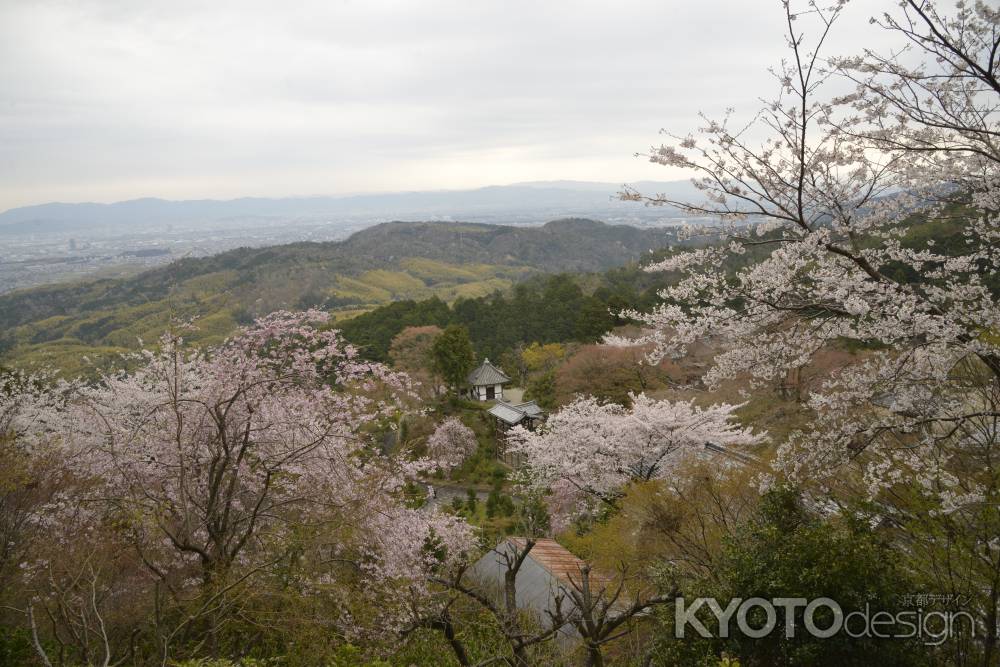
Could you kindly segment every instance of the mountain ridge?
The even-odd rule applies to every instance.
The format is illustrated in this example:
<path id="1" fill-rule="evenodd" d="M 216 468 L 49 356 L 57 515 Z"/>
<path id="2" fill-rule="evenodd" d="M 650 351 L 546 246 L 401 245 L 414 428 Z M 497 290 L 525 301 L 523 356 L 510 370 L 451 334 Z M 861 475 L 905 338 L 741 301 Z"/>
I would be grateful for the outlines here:
<path id="1" fill-rule="evenodd" d="M 633 262 L 677 239 L 672 228 L 640 228 L 585 219 L 562 219 L 539 226 L 516 226 L 432 221 L 382 223 L 359 231 L 342 242 L 303 242 L 257 248 L 241 248 L 206 257 L 185 258 L 128 278 L 103 279 L 25 289 L 0 295 L 0 352 L 9 360 L 26 352 L 48 354 L 57 351 L 63 356 L 45 359 L 58 366 L 89 353 L 94 347 L 117 353 L 133 347 L 136 339 L 154 340 L 176 320 L 199 317 L 205 338 L 215 340 L 228 334 L 237 324 L 274 310 L 318 307 L 347 316 L 396 300 L 438 297 L 448 301 L 506 290 L 522 278 L 541 273 L 600 271 Z"/>
<path id="2" fill-rule="evenodd" d="M 506 211 L 525 215 L 535 211 L 540 220 L 597 211 L 622 211 L 642 216 L 648 213 L 633 203 L 619 201 L 615 197 L 622 184 L 570 181 L 539 181 L 461 190 L 414 191 L 330 196 L 174 200 L 150 197 L 107 203 L 85 202 L 52 202 L 13 208 L 0 213 L 0 234 L 80 230 L 127 225 L 179 224 L 234 219 L 299 219 L 351 217 L 394 219 L 469 218 L 464 216 L 499 215 Z M 668 191 L 678 195 L 697 196 L 697 191 L 686 181 L 669 182 L 642 182 L 634 185 L 641 190 L 652 192 Z M 656 213 L 662 217 L 666 208 Z"/>

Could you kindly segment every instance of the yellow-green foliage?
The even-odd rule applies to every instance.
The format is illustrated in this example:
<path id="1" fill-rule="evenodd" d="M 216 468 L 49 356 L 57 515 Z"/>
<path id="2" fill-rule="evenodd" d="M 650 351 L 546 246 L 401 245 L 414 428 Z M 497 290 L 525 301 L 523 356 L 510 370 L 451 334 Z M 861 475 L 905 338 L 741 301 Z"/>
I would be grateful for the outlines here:
<path id="1" fill-rule="evenodd" d="M 507 267 L 476 264 L 461 266 L 420 258 L 411 258 L 400 262 L 405 271 L 377 270 L 367 271 L 358 276 L 335 275 L 329 294 L 335 297 L 353 300 L 370 307 L 356 310 L 363 311 L 394 300 L 407 299 L 421 300 L 436 296 L 449 303 L 460 298 L 473 298 L 508 289 L 512 286 L 513 280 L 531 271 L 516 267 Z"/>
<path id="2" fill-rule="evenodd" d="M 196 329 L 193 339 L 202 344 L 211 345 L 220 343 L 233 332 L 237 324 L 230 310 L 220 310 L 195 320 L 193 324 Z"/>
<path id="3" fill-rule="evenodd" d="M 473 281 L 479 279 L 483 274 L 478 268 L 484 265 L 455 265 L 425 258 L 407 258 L 400 262 L 401 267 L 410 274 L 428 283 L 448 281 Z"/>
<path id="4" fill-rule="evenodd" d="M 331 313 L 334 322 L 350 319 L 357 316 L 371 311 L 373 308 L 369 307 L 367 308 L 352 308 L 337 310 Z"/>
<path id="5" fill-rule="evenodd" d="M 473 282 L 452 286 L 440 286 L 433 292 L 443 300 L 450 303 L 460 298 L 474 298 L 488 295 L 496 291 L 503 291 L 509 289 L 513 284 L 510 280 L 499 278 L 494 278 L 486 280 Z"/>
<path id="6" fill-rule="evenodd" d="M 534 342 L 522 351 L 522 358 L 528 370 L 534 372 L 548 370 L 556 366 L 566 356 L 566 350 L 565 346 L 559 343 L 551 343 L 543 345 Z"/>
<path id="7" fill-rule="evenodd" d="M 487 264 L 454 264 L 423 258 L 408 258 L 400 261 L 400 266 L 408 273 L 421 279 L 429 284 L 444 282 L 457 283 L 478 281 L 495 277 L 500 277 L 514 279 L 532 274 L 534 270 L 527 267 L 493 265 Z"/>
<path id="8" fill-rule="evenodd" d="M 67 377 L 71 377 L 89 373 L 96 367 L 105 369 L 121 366 L 120 356 L 130 350 L 122 347 L 92 345 L 71 339 L 62 339 L 53 342 L 28 346 L 24 348 L 19 348 L 16 360 L 18 366 L 29 369 L 38 368 L 55 368 Z"/>
<path id="9" fill-rule="evenodd" d="M 226 289 L 231 285 L 239 278 L 239 274 L 235 271 L 220 271 L 188 279 L 183 283 L 185 293 L 189 295 L 204 297 L 210 297 L 215 296 Z"/>
<path id="10" fill-rule="evenodd" d="M 63 331 L 72 322 L 74 318 L 67 316 L 55 316 L 17 328 L 15 332 L 15 339 L 18 344 L 27 344 L 61 337 L 53 332 Z"/>
<path id="11" fill-rule="evenodd" d="M 139 308 L 110 313 L 105 312 L 74 324 L 72 331 L 79 331 L 81 327 L 99 323 L 111 329 L 97 341 L 81 340 L 68 330 L 54 340 L 18 346 L 15 361 L 21 367 L 49 367 L 57 369 L 68 377 L 99 368 L 121 367 L 121 355 L 138 349 L 140 340 L 146 344 L 155 344 L 161 335 L 171 327 L 172 312 L 168 310 L 150 313 L 145 317 L 129 321 L 129 314 L 149 309 L 151 305 L 147 304 Z M 237 326 L 231 310 L 223 308 L 193 319 L 193 328 L 185 330 L 185 338 L 202 345 L 214 345 L 222 342 Z M 175 321 L 187 319 L 174 312 Z"/>
<path id="12" fill-rule="evenodd" d="M 404 272 L 384 270 L 372 270 L 362 274 L 359 280 L 364 283 L 389 292 L 393 297 L 402 298 L 407 298 L 411 296 L 421 297 L 427 290 L 426 284 L 418 278 Z"/>
<path id="13" fill-rule="evenodd" d="M 342 305 L 330 304 L 335 320 L 343 320 L 396 300 L 407 299 L 421 300 L 436 296 L 449 303 L 463 297 L 472 298 L 511 288 L 514 280 L 534 271 L 528 268 L 480 264 L 458 265 L 422 258 L 401 259 L 397 268 L 370 269 L 357 274 L 337 273 L 325 262 L 305 261 L 263 274 L 244 275 L 235 270 L 223 270 L 197 276 L 171 284 L 168 295 L 143 302 L 113 306 L 72 315 L 60 315 L 23 325 L 13 330 L 14 349 L 4 357 L 3 362 L 19 366 L 51 365 L 68 374 L 90 367 L 84 356 L 101 366 L 117 364 L 121 353 L 137 349 L 140 341 L 151 346 L 174 324 L 193 320 L 196 328 L 184 336 L 196 344 L 218 344 L 237 327 L 237 311 L 242 319 L 280 309 L 298 309 L 314 304 L 322 304 L 325 298 L 340 300 Z M 315 300 L 302 302 L 305 294 L 312 294 Z"/>
<path id="14" fill-rule="evenodd" d="M 349 299 L 355 299 L 362 303 L 378 304 L 390 301 L 392 296 L 391 292 L 383 288 L 371 285 L 361 280 L 338 274 L 334 287 L 330 290 L 331 294 L 337 297 Z"/>
<path id="15" fill-rule="evenodd" d="M 661 480 L 631 484 L 617 503 L 618 509 L 605 520 L 596 522 L 584 533 L 569 529 L 560 536 L 560 542 L 576 555 L 592 563 L 597 571 L 613 573 L 622 562 L 628 564 L 633 573 L 668 561 L 690 572 L 701 574 L 709 571 L 733 525 L 752 510 L 759 498 L 757 478 L 760 472 L 756 467 L 729 470 L 724 474 L 719 474 L 717 462 L 696 460 L 680 461 L 669 484 Z"/>

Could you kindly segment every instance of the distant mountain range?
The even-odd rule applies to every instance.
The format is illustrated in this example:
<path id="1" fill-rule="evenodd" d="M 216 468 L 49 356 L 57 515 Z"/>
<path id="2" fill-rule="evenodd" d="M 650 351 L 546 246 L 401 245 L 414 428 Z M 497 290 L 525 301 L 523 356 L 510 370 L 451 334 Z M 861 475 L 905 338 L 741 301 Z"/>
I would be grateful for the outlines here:
<path id="1" fill-rule="evenodd" d="M 622 184 L 572 181 L 545 181 L 486 187 L 469 190 L 407 192 L 330 197 L 256 198 L 175 201 L 147 198 L 107 204 L 89 203 L 50 203 L 11 209 L 0 214 L 0 235 L 54 232 L 76 232 L 148 228 L 152 226 L 214 223 L 222 225 L 263 219 L 278 220 L 326 220 L 365 221 L 459 219 L 469 221 L 493 221 L 506 217 L 511 222 L 541 222 L 559 217 L 584 216 L 612 219 L 622 216 L 638 219 L 676 215 L 676 211 L 662 208 L 651 209 L 616 199 Z M 641 182 L 631 184 L 642 192 L 667 193 L 675 197 L 699 199 L 698 193 L 688 181 Z"/>

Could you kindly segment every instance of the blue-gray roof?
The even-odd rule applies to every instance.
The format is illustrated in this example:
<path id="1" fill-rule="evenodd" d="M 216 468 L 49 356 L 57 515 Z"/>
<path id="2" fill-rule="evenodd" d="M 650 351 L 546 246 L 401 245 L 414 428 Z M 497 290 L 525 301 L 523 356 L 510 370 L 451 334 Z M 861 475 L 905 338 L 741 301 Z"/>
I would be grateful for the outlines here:
<path id="1" fill-rule="evenodd" d="M 510 425 L 515 425 L 521 422 L 525 417 L 532 418 L 538 417 L 543 414 L 543 410 L 533 401 L 530 401 L 518 404 L 512 404 L 501 401 L 495 404 L 488 412 L 488 413 Z"/>
<path id="2" fill-rule="evenodd" d="M 509 383 L 511 381 L 509 377 L 504 374 L 503 371 L 491 364 L 487 357 L 481 365 L 470 373 L 467 379 L 467 383 L 472 386 L 493 385 Z"/>

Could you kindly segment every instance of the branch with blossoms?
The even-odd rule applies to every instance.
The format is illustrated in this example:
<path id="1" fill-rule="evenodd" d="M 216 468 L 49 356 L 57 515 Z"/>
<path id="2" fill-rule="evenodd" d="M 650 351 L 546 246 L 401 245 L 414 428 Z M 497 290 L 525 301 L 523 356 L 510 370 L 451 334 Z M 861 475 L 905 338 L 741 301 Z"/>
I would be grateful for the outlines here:
<path id="1" fill-rule="evenodd" d="M 448 469 L 455 468 L 476 451 L 477 441 L 474 431 L 465 425 L 455 416 L 440 423 L 427 441 L 427 453 L 430 459 L 439 466 Z"/>
<path id="2" fill-rule="evenodd" d="M 996 163 L 1000 158 L 997 142 L 1000 136 L 992 120 L 998 109 L 997 96 L 1000 90 L 1000 13 L 983 2 L 961 3 L 954 15 L 944 16 L 933 3 L 906 0 L 901 3 L 901 16 L 886 13 L 871 21 L 891 34 L 903 37 L 905 47 L 886 55 L 866 48 L 860 56 L 831 59 L 836 71 L 855 84 L 855 92 L 837 99 L 838 103 L 850 106 L 858 113 L 838 127 L 844 131 L 884 150 L 905 152 L 919 157 L 918 163 L 929 168 L 935 159 L 943 159 L 951 168 L 941 169 L 938 175 L 947 178 L 964 175 L 965 169 L 955 170 L 962 163 L 951 160 L 952 156 Z M 912 56 L 925 56 L 915 64 Z"/>
<path id="3" fill-rule="evenodd" d="M 678 463 L 691 456 L 700 457 L 711 456 L 705 445 L 731 451 L 736 457 L 763 443 L 767 435 L 734 424 L 737 405 L 721 404 L 702 408 L 692 402 L 657 400 L 641 394 L 631 396 L 631 406 L 627 408 L 613 403 L 603 403 L 592 397 L 580 397 L 551 415 L 543 426 L 534 432 L 517 426 L 509 432 L 509 449 L 526 457 L 526 474 L 530 485 L 549 492 L 548 499 L 555 530 L 566 526 L 569 519 L 587 510 L 590 500 L 613 506 L 629 482 L 669 478 Z"/>
<path id="4" fill-rule="evenodd" d="M 50 386 L 35 399 L 27 384 L 9 402 L 12 428 L 27 448 L 51 441 L 60 448 L 83 480 L 74 503 L 49 502 L 45 517 L 53 538 L 74 526 L 82 536 L 110 523 L 118 553 L 131 555 L 144 580 L 129 595 L 151 596 L 156 612 L 150 632 L 161 639 L 162 662 L 173 659 L 178 646 L 197 647 L 216 640 L 257 594 L 254 588 L 281 562 L 300 573 L 301 585 L 324 591 L 332 600 L 340 596 L 346 584 L 337 578 L 339 564 L 355 563 L 350 579 L 366 581 L 365 594 L 388 599 L 386 587 L 426 589 L 428 573 L 469 551 L 473 543 L 471 528 L 457 517 L 406 508 L 400 493 L 406 480 L 427 467 L 425 462 L 404 460 L 382 454 L 371 438 L 411 395 L 407 377 L 364 360 L 332 330 L 325 329 L 327 314 L 312 311 L 304 313 L 274 313 L 243 329 L 217 348 L 191 349 L 179 335 L 167 334 L 158 348 L 143 350 L 134 360 L 134 371 L 103 375 L 98 381 L 56 392 Z M 399 610 L 391 605 L 365 617 L 366 627 L 343 627 L 344 634 L 399 625 Z M 18 574 L 26 586 L 34 586 L 44 567 L 29 565 Z"/>
<path id="5" fill-rule="evenodd" d="M 710 389 L 735 378 L 754 387 L 767 386 L 807 367 L 820 351 L 850 341 L 864 348 L 865 372 L 846 371 L 815 392 L 806 406 L 829 417 L 822 430 L 802 435 L 799 445 L 820 451 L 799 454 L 831 475 L 838 462 L 855 459 L 874 440 L 857 436 L 852 420 L 880 421 L 871 399 L 879 395 L 896 396 L 892 433 L 902 437 L 932 421 L 945 426 L 954 415 L 948 375 L 965 360 L 974 359 L 997 381 L 1000 377 L 1000 347 L 994 333 L 1000 329 L 1000 227 L 1000 167 L 991 138 L 999 134 L 1000 93 L 993 84 L 998 64 L 998 13 L 982 3 L 959 7 L 954 18 L 942 17 L 930 2 L 902 2 L 903 19 L 884 18 L 881 25 L 909 39 L 914 52 L 927 56 L 922 66 L 904 66 L 901 54 L 823 61 L 820 53 L 844 6 L 809 3 L 805 12 L 783 2 L 790 58 L 777 73 L 781 92 L 758 115 L 752 129 L 730 130 L 731 121 L 707 122 L 698 136 L 675 137 L 679 143 L 655 148 L 647 156 L 655 163 L 691 169 L 708 202 L 694 203 L 625 191 L 624 198 L 722 217 L 721 243 L 680 253 L 647 267 L 649 271 L 680 271 L 681 280 L 660 292 L 661 303 L 648 312 L 625 312 L 645 327 L 638 339 L 607 338 L 611 344 L 653 344 L 652 360 L 683 356 L 694 343 L 711 342 L 718 351 L 703 379 Z M 846 97 L 823 96 L 830 77 L 851 77 L 858 90 Z M 940 224 L 958 240 L 941 249 L 920 231 L 923 224 Z M 895 408 L 929 391 L 937 400 L 921 400 L 920 424 Z M 752 250 L 759 259 L 734 272 L 729 261 Z M 767 136 L 756 145 L 750 138 L 757 129 Z M 937 90 L 926 105 L 919 91 Z M 935 119 L 948 117 L 947 128 Z"/>

